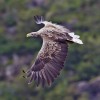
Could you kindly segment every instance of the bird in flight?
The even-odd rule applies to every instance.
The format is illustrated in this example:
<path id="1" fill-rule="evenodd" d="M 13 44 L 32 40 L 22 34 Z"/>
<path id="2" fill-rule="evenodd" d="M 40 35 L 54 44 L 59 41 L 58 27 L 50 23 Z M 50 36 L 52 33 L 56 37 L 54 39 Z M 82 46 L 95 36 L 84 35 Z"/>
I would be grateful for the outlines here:
<path id="1" fill-rule="evenodd" d="M 68 43 L 72 42 L 73 43 L 83 44 L 83 43 L 80 39 L 79 40 L 80 36 L 74 34 L 76 33 L 72 32 L 68 29 L 63 26 L 55 24 L 51 22 L 45 21 L 43 17 L 41 16 L 34 16 L 34 18 L 37 24 L 44 24 L 44 27 L 40 29 L 40 30 L 36 32 L 32 32 L 27 34 L 27 37 L 35 37 L 39 36 L 43 39 L 43 43 L 41 48 L 37 56 L 35 61 L 31 67 L 30 69 L 25 72 L 24 70 L 24 72 L 26 75 L 25 79 L 26 78 L 28 78 L 28 84 L 32 83 L 33 79 L 34 80 L 37 86 L 41 84 L 43 86 L 47 85 L 51 85 L 55 79 L 56 78 L 57 78 L 60 73 L 60 72 L 64 66 L 64 62 L 66 58 L 68 50 Z"/>

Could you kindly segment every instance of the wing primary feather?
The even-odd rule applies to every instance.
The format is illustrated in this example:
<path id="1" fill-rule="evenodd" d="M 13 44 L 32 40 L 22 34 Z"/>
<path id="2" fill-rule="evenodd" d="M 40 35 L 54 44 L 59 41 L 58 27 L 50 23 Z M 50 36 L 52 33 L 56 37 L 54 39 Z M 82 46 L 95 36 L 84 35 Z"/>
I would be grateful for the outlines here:
<path id="1" fill-rule="evenodd" d="M 57 73 L 53 70 L 49 68 L 51 67 L 47 67 L 44 69 L 48 70 L 49 73 L 53 75 L 51 76 L 55 77 L 53 78 L 57 77 Z"/>
<path id="2" fill-rule="evenodd" d="M 33 79 L 33 75 L 34 77 L 33 73 L 33 71 L 30 78 L 30 81 L 29 79 L 28 84 L 31 84 Z"/>
<path id="3" fill-rule="evenodd" d="M 52 73 L 50 72 L 48 68 L 50 66 L 46 67 L 45 66 L 45 71 L 48 72 L 48 76 L 49 74 L 52 79 L 54 77 Z"/>
<path id="4" fill-rule="evenodd" d="M 50 75 L 45 71 L 47 70 L 44 70 L 46 78 L 46 80 L 48 84 L 49 86 L 51 82 L 51 78 Z"/>
<path id="5" fill-rule="evenodd" d="M 56 72 L 54 73 L 58 73 L 60 70 L 60 68 L 56 68 L 54 67 L 50 64 L 48 64 L 48 68 L 50 68 Z"/>
<path id="6" fill-rule="evenodd" d="M 53 67 L 53 65 L 51 64 L 47 65 L 53 70 L 56 72 L 57 72 L 61 69 L 59 68 Z"/>
<path id="7" fill-rule="evenodd" d="M 30 77 L 32 73 L 30 72 L 28 72 L 26 77 Z"/>
<path id="8" fill-rule="evenodd" d="M 44 17 L 42 15 L 41 17 L 41 21 L 44 21 Z"/>
<path id="9" fill-rule="evenodd" d="M 41 61 L 37 59 L 35 63 L 31 68 L 32 71 L 39 71 L 43 68 L 44 64 L 43 61 Z"/>
<path id="10" fill-rule="evenodd" d="M 41 70 L 42 74 L 42 75 L 44 79 L 44 86 L 46 83 L 46 77 L 44 71 L 44 69 Z"/>
<path id="11" fill-rule="evenodd" d="M 37 87 L 40 83 L 40 79 L 39 72 L 36 72 L 36 77 L 37 75 L 36 82 Z"/>
<path id="12" fill-rule="evenodd" d="M 47 73 L 49 77 L 50 76 L 51 81 L 50 85 L 54 80 L 54 78 L 52 74 L 46 69 L 45 68 L 46 75 Z"/>
<path id="13" fill-rule="evenodd" d="M 58 71 L 54 71 L 52 68 L 48 67 L 48 70 L 55 76 L 53 77 L 57 77 L 58 74 L 59 76 L 59 72 Z"/>
<path id="14" fill-rule="evenodd" d="M 50 66 L 55 66 L 55 68 L 56 68 L 60 71 L 62 68 L 64 62 L 60 63 L 62 62 L 58 63 L 55 63 L 53 59 L 50 63 L 52 65 Z"/>
<path id="15" fill-rule="evenodd" d="M 34 20 L 36 21 L 37 24 L 37 16 L 34 16 Z"/>
<path id="16" fill-rule="evenodd" d="M 44 20 L 45 19 L 41 16 L 34 16 L 34 20 L 35 20 L 37 24 L 41 24 Z"/>
<path id="17" fill-rule="evenodd" d="M 41 78 L 40 77 L 41 81 L 41 84 L 44 88 L 45 82 L 45 80 L 43 76 L 42 71 L 39 71 L 39 74 Z"/>
<path id="18" fill-rule="evenodd" d="M 34 19 L 38 25 L 39 22 L 39 16 L 34 16 Z"/>

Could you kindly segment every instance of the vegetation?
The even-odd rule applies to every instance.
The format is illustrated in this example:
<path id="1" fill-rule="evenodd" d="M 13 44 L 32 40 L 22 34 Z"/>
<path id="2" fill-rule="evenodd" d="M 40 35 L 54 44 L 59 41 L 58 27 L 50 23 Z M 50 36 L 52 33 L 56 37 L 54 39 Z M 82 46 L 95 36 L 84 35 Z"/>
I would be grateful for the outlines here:
<path id="1" fill-rule="evenodd" d="M 88 85 L 89 84 L 94 80 L 100 76 L 100 32 L 100 10 L 99 12 L 100 4 L 100 0 L 58 0 L 45 0 L 0 0 L 0 100 L 62 100 L 93 100 L 89 97 L 93 96 L 92 92 L 88 91 L 82 91 L 81 93 L 79 87 L 78 89 L 78 84 L 84 83 L 85 81 Z M 36 59 L 35 58 L 35 57 L 41 46 L 42 41 L 40 38 L 36 39 L 30 38 L 26 38 L 26 34 L 32 31 L 34 31 L 38 30 L 38 29 L 43 26 L 37 26 L 34 21 L 33 16 L 37 15 L 43 15 L 46 19 L 51 21 L 65 26 L 76 33 L 80 35 L 84 43 L 84 45 L 80 45 L 74 44 L 69 45 L 69 52 L 67 60 L 66 60 L 64 69 L 61 73 L 61 74 L 54 83 L 51 87 L 41 88 L 43 87 L 36 87 L 33 81 L 33 84 L 27 86 L 27 82 L 22 78 L 22 74 L 24 74 L 20 71 L 24 68 L 25 69 L 29 68 L 33 61 L 32 58 Z M 100 93 L 96 92 L 95 98 L 96 98 L 100 97 Z M 12 69 L 19 71 L 17 72 L 15 71 L 13 75 L 12 73 Z M 100 89 L 100 87 L 97 87 L 97 89 Z M 93 90 L 90 91 L 94 91 L 94 88 Z M 11 68 L 11 70 L 8 69 Z M 10 71 L 9 73 L 7 72 Z"/>

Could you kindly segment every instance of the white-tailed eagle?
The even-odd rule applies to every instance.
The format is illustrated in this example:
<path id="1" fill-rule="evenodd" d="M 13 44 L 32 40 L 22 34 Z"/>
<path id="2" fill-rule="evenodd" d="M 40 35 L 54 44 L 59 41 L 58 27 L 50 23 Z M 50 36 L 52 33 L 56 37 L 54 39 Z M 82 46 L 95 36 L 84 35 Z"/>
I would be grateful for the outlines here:
<path id="1" fill-rule="evenodd" d="M 35 16 L 34 18 L 37 24 L 44 24 L 44 27 L 40 29 L 40 30 L 36 32 L 32 32 L 27 34 L 27 37 L 35 37 L 39 36 L 43 39 L 43 43 L 41 48 L 38 54 L 34 63 L 31 67 L 26 73 L 25 71 L 26 75 L 26 78 L 29 78 L 28 82 L 29 84 L 34 80 L 37 86 L 40 84 L 43 86 L 47 85 L 45 84 L 51 85 L 55 78 L 57 78 L 57 77 L 60 73 L 60 72 L 64 66 L 64 62 L 66 58 L 68 50 L 68 43 L 71 42 L 80 44 L 84 44 L 83 43 L 80 39 L 79 40 L 80 36 L 74 34 L 76 33 L 72 32 L 68 29 L 63 26 L 55 24 L 54 24 L 51 22 L 45 21 L 43 17 L 41 16 Z"/>

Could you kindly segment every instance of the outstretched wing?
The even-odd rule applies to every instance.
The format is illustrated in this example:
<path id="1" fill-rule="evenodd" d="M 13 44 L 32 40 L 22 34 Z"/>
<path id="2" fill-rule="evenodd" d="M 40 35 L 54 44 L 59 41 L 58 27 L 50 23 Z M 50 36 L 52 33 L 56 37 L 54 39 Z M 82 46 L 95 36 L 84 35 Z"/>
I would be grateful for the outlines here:
<path id="1" fill-rule="evenodd" d="M 77 35 L 75 35 L 75 33 L 70 31 L 69 29 L 66 28 L 64 26 L 58 25 L 51 22 L 45 21 L 44 18 L 42 16 L 34 16 L 34 18 L 37 24 L 44 24 L 45 25 L 45 28 L 50 29 L 51 32 L 50 33 L 52 33 L 51 29 L 52 30 L 52 28 L 54 28 L 54 30 L 53 30 L 54 33 L 58 33 L 60 35 L 61 34 L 61 37 L 63 37 L 63 40 L 64 38 L 70 42 L 71 41 L 71 42 L 74 42 L 79 44 L 83 44 L 82 40 L 79 39 L 81 37 Z M 57 32 L 54 32 L 55 29 Z M 60 33 L 59 33 L 60 32 Z M 65 36 L 64 35 L 65 35 Z M 58 37 L 58 36 L 57 37 Z M 64 36 L 64 37 L 63 36 Z"/>
<path id="2" fill-rule="evenodd" d="M 64 62 L 66 58 L 68 49 L 68 45 L 64 43 L 57 42 L 51 41 L 52 40 L 45 42 L 47 41 L 43 40 L 43 44 L 41 49 L 40 52 L 39 52 L 35 62 L 29 70 L 28 72 L 27 70 L 27 77 L 29 78 L 29 82 L 30 84 L 33 80 L 35 81 L 37 86 L 40 84 L 42 84 L 42 86 L 47 85 L 45 84 L 51 85 L 51 84 L 54 80 L 60 73 L 60 72 L 64 65 Z"/>

